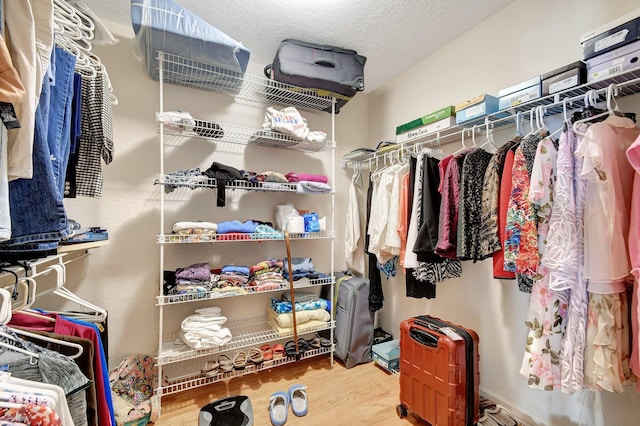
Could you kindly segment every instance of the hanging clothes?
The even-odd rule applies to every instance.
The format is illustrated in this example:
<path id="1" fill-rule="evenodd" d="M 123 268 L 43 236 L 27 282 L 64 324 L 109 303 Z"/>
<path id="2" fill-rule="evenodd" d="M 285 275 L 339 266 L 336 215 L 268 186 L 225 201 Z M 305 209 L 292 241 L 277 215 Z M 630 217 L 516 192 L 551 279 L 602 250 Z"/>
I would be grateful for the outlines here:
<path id="1" fill-rule="evenodd" d="M 376 265 L 377 263 L 377 259 L 375 255 L 369 251 L 369 244 L 370 238 L 368 232 L 365 237 L 365 252 L 368 256 L 368 276 L 370 284 L 369 301 L 369 309 L 371 312 L 375 312 L 383 307 L 384 297 L 380 272 Z M 371 213 L 371 205 L 373 194 L 373 182 L 370 174 L 369 181 L 369 186 L 367 192 L 366 228 L 368 230 Z"/>
<path id="2" fill-rule="evenodd" d="M 482 223 L 481 219 L 482 215 L 482 195 L 483 181 L 486 170 L 493 155 L 483 149 L 478 148 L 466 155 L 464 159 L 461 176 L 460 193 L 460 204 L 458 216 L 457 248 L 456 250 L 457 258 L 461 260 L 478 260 L 474 255 L 479 251 L 478 246 L 480 245 L 479 236 L 481 232 Z"/>
<path id="3" fill-rule="evenodd" d="M 457 154 L 454 154 L 448 165 L 444 175 L 444 181 L 442 184 L 442 198 L 439 215 L 438 234 L 438 241 L 436 245 L 435 252 L 442 257 L 456 259 L 458 213 L 460 204 L 460 181 L 464 159 L 467 154 L 473 150 L 467 149 Z"/>
<path id="4" fill-rule="evenodd" d="M 501 250 L 501 241 L 499 235 L 499 212 L 500 184 L 505 161 L 507 154 L 516 141 L 512 140 L 500 147 L 492 157 L 486 169 L 483 181 L 481 208 L 481 223 L 477 246 L 472 258 L 476 260 L 483 260 L 492 256 L 496 251 Z"/>
<path id="5" fill-rule="evenodd" d="M 634 170 L 626 158 L 626 151 L 640 134 L 640 130 L 631 120 L 611 114 L 606 120 L 590 126 L 576 149 L 576 155 L 582 166 L 580 177 L 586 181 L 585 192 L 584 225 L 584 276 L 589 294 L 587 337 L 587 350 L 585 354 L 585 384 L 589 389 L 622 392 L 622 387 L 630 377 L 628 366 L 629 359 L 626 281 L 630 270 L 628 246 L 630 211 Z"/>
<path id="6" fill-rule="evenodd" d="M 563 334 L 565 328 L 569 294 L 566 290 L 554 291 L 549 289 L 549 274 L 545 267 L 538 266 L 533 282 L 528 313 L 525 325 L 529 328 L 520 374 L 528 378 L 528 386 L 549 391 L 558 388 L 561 383 L 561 370 L 559 361 Z M 547 241 L 548 225 L 554 207 L 554 191 L 557 151 L 554 143 L 550 138 L 546 138 L 538 144 L 531 176 L 528 200 L 536 206 L 537 220 L 538 254 L 543 259 Z"/>
<path id="7" fill-rule="evenodd" d="M 515 150 L 517 146 L 517 142 L 507 151 L 502 171 L 499 192 L 498 225 L 498 233 L 500 249 L 493 254 L 493 276 L 497 279 L 516 279 L 514 271 L 508 271 L 505 267 L 504 249 L 506 242 L 506 233 L 507 215 L 512 186 L 512 179 L 511 175 L 513 167 L 514 157 Z"/>
<path id="8" fill-rule="evenodd" d="M 640 317 L 639 313 L 640 301 L 640 288 L 639 284 L 640 278 L 640 137 L 638 137 L 626 151 L 627 159 L 635 171 L 633 182 L 633 188 L 631 204 L 628 243 L 629 254 L 634 281 L 631 296 L 631 330 L 633 338 L 631 352 L 630 368 L 637 377 L 640 377 L 640 344 L 639 340 L 640 328 Z M 640 393 L 640 380 L 636 384 L 636 390 Z"/>
<path id="9" fill-rule="evenodd" d="M 356 182 L 359 177 L 359 174 L 354 174 L 349 186 L 349 194 L 346 218 L 345 247 L 345 261 L 347 269 L 351 271 L 354 275 L 362 277 L 365 272 L 365 266 L 363 244 L 361 237 L 361 226 L 358 195 L 356 187 Z"/>

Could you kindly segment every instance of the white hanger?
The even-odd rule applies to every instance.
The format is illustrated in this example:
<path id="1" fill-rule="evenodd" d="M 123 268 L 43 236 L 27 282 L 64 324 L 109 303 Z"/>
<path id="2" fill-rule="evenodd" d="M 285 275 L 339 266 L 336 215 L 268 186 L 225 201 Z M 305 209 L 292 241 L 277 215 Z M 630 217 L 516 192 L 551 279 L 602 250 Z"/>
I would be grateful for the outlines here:
<path id="1" fill-rule="evenodd" d="M 493 138 L 492 130 L 490 127 L 490 121 L 488 117 L 489 116 L 485 117 L 485 131 L 487 139 L 487 141 L 486 141 L 479 146 L 479 148 L 483 148 L 488 145 L 492 145 L 496 150 L 498 148 Z"/>
<path id="2" fill-rule="evenodd" d="M 468 148 L 465 144 L 465 133 L 467 129 L 463 129 L 461 132 L 461 147 L 452 154 L 455 155 L 467 149 Z"/>
<path id="3" fill-rule="evenodd" d="M 30 332 L 14 326 L 13 327 L 5 326 L 13 332 L 17 334 L 33 338 L 39 340 L 57 344 L 57 345 L 74 348 L 78 351 L 72 355 L 68 355 L 68 357 L 74 359 L 82 355 L 83 351 L 83 347 L 80 345 L 75 343 L 62 340 L 51 337 Z M 0 335 L 6 337 L 13 339 L 13 337 L 9 333 L 5 333 L 0 328 Z"/>
<path id="4" fill-rule="evenodd" d="M 581 120 L 577 120 L 577 121 L 573 123 L 573 129 L 574 133 L 578 134 L 583 136 L 585 133 L 579 130 L 578 125 L 585 122 L 591 121 L 597 118 L 610 115 L 616 113 L 612 106 L 612 101 L 615 102 L 615 100 L 612 100 L 614 90 L 617 94 L 617 87 L 615 83 L 611 83 L 607 88 L 606 94 L 607 102 L 607 111 Z M 591 96 L 590 100 L 593 100 L 596 93 L 595 89 L 591 89 L 585 96 L 585 101 L 587 96 Z M 589 106 L 596 106 L 595 103 Z M 617 101 L 616 106 L 617 108 Z"/>

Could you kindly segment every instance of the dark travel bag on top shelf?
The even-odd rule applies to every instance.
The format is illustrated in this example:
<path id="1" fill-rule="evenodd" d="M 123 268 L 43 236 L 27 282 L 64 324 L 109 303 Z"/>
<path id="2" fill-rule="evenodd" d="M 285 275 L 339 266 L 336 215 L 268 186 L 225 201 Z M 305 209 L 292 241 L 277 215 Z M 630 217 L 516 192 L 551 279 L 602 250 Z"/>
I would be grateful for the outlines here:
<path id="1" fill-rule="evenodd" d="M 275 81 L 314 90 L 321 96 L 334 96 L 336 100 L 336 112 L 358 92 L 364 90 L 364 68 L 366 57 L 359 55 L 356 51 L 327 45 L 323 45 L 292 39 L 285 39 L 279 44 L 273 63 L 265 67 L 264 71 L 266 76 Z M 326 111 L 331 112 L 330 106 Z"/>

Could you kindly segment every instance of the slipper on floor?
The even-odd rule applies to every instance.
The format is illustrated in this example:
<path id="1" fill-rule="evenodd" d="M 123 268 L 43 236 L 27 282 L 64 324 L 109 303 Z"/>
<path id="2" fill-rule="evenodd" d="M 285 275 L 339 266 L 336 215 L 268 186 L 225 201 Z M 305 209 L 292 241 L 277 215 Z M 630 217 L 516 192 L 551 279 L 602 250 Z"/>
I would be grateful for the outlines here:
<path id="1" fill-rule="evenodd" d="M 308 402 L 306 390 L 307 388 L 306 386 L 299 384 L 294 384 L 289 388 L 288 392 L 289 398 L 289 402 L 291 406 L 292 411 L 296 416 L 300 417 L 306 415 L 308 410 Z"/>
<path id="2" fill-rule="evenodd" d="M 282 426 L 286 423 L 288 411 L 289 399 L 287 393 L 281 391 L 277 391 L 271 395 L 270 400 L 269 409 L 270 419 L 273 426 Z"/>
<path id="3" fill-rule="evenodd" d="M 210 378 L 214 377 L 218 374 L 219 362 L 215 360 L 210 360 L 206 362 L 204 366 L 201 370 L 201 374 L 203 377 Z"/>
<path id="4" fill-rule="evenodd" d="M 261 350 L 257 348 L 251 348 L 248 352 L 247 357 L 248 355 L 248 361 L 256 365 L 260 365 L 264 360 L 263 354 Z"/>
<path id="5" fill-rule="evenodd" d="M 272 347 L 268 344 L 264 344 L 259 348 L 262 353 L 262 354 L 264 361 L 268 361 L 272 360 L 274 356 Z"/>
<path id="6" fill-rule="evenodd" d="M 285 350 L 282 344 L 278 343 L 272 346 L 273 360 L 278 360 L 283 358 L 285 354 Z"/>
<path id="7" fill-rule="evenodd" d="M 233 368 L 237 370 L 243 370 L 246 366 L 247 360 L 247 356 L 246 352 L 242 351 L 240 351 L 234 355 L 233 362 Z"/>
<path id="8" fill-rule="evenodd" d="M 226 355 L 222 354 L 218 358 L 219 367 L 222 372 L 225 373 L 231 372 L 233 369 L 233 363 L 231 359 Z"/>

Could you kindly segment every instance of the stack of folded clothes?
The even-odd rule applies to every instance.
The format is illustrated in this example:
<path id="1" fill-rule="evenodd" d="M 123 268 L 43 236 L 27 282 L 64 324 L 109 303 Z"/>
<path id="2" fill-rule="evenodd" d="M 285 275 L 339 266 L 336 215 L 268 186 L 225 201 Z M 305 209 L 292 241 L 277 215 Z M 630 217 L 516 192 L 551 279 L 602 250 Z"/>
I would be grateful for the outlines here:
<path id="1" fill-rule="evenodd" d="M 307 330 L 314 330 L 323 329 L 327 324 L 330 319 L 330 302 L 321 298 L 314 294 L 309 292 L 298 291 L 295 295 L 296 323 L 298 333 Z M 271 299 L 271 305 L 268 310 L 268 320 L 272 328 L 280 335 L 290 335 L 293 331 L 293 316 L 290 292 L 285 292 L 280 299 Z"/>
<path id="2" fill-rule="evenodd" d="M 311 279 L 329 278 L 331 276 L 316 271 L 311 258 L 307 257 L 291 257 L 291 265 L 293 280 L 296 281 L 304 278 Z M 287 258 L 283 259 L 284 268 L 283 275 L 285 279 L 289 279 L 289 270 Z"/>
<path id="3" fill-rule="evenodd" d="M 215 279 L 212 275 L 208 263 L 197 263 L 186 267 L 176 269 L 175 274 L 175 287 L 172 292 L 172 294 L 191 294 L 204 293 L 212 290 Z"/>
<path id="4" fill-rule="evenodd" d="M 248 283 L 249 287 L 256 291 L 276 290 L 283 287 L 285 281 L 282 275 L 283 263 L 281 259 L 270 259 L 258 263 L 252 266 L 250 270 L 251 275 Z"/>
<path id="5" fill-rule="evenodd" d="M 329 193 L 333 188 L 328 184 L 328 180 L 327 176 L 314 174 L 291 172 L 285 175 L 288 181 L 297 183 L 297 193 Z"/>
<path id="6" fill-rule="evenodd" d="M 189 221 L 182 221 L 180 222 L 175 222 L 172 227 L 173 232 L 178 235 L 183 235 L 188 236 L 189 240 L 194 242 L 201 241 L 209 241 L 214 240 L 218 227 L 216 223 L 200 221 L 191 222 Z"/>
<path id="7" fill-rule="evenodd" d="M 227 318 L 221 315 L 221 308 L 217 307 L 210 307 L 206 308 L 196 309 L 195 313 L 182 320 L 180 336 L 185 343 L 193 349 L 201 349 L 216 348 L 225 345 L 231 341 L 232 335 L 229 329 L 223 326 Z"/>
<path id="8" fill-rule="evenodd" d="M 223 290 L 228 287 L 232 289 L 243 289 L 247 287 L 250 273 L 249 267 L 230 264 L 222 267 L 215 286 L 216 290 Z"/>

